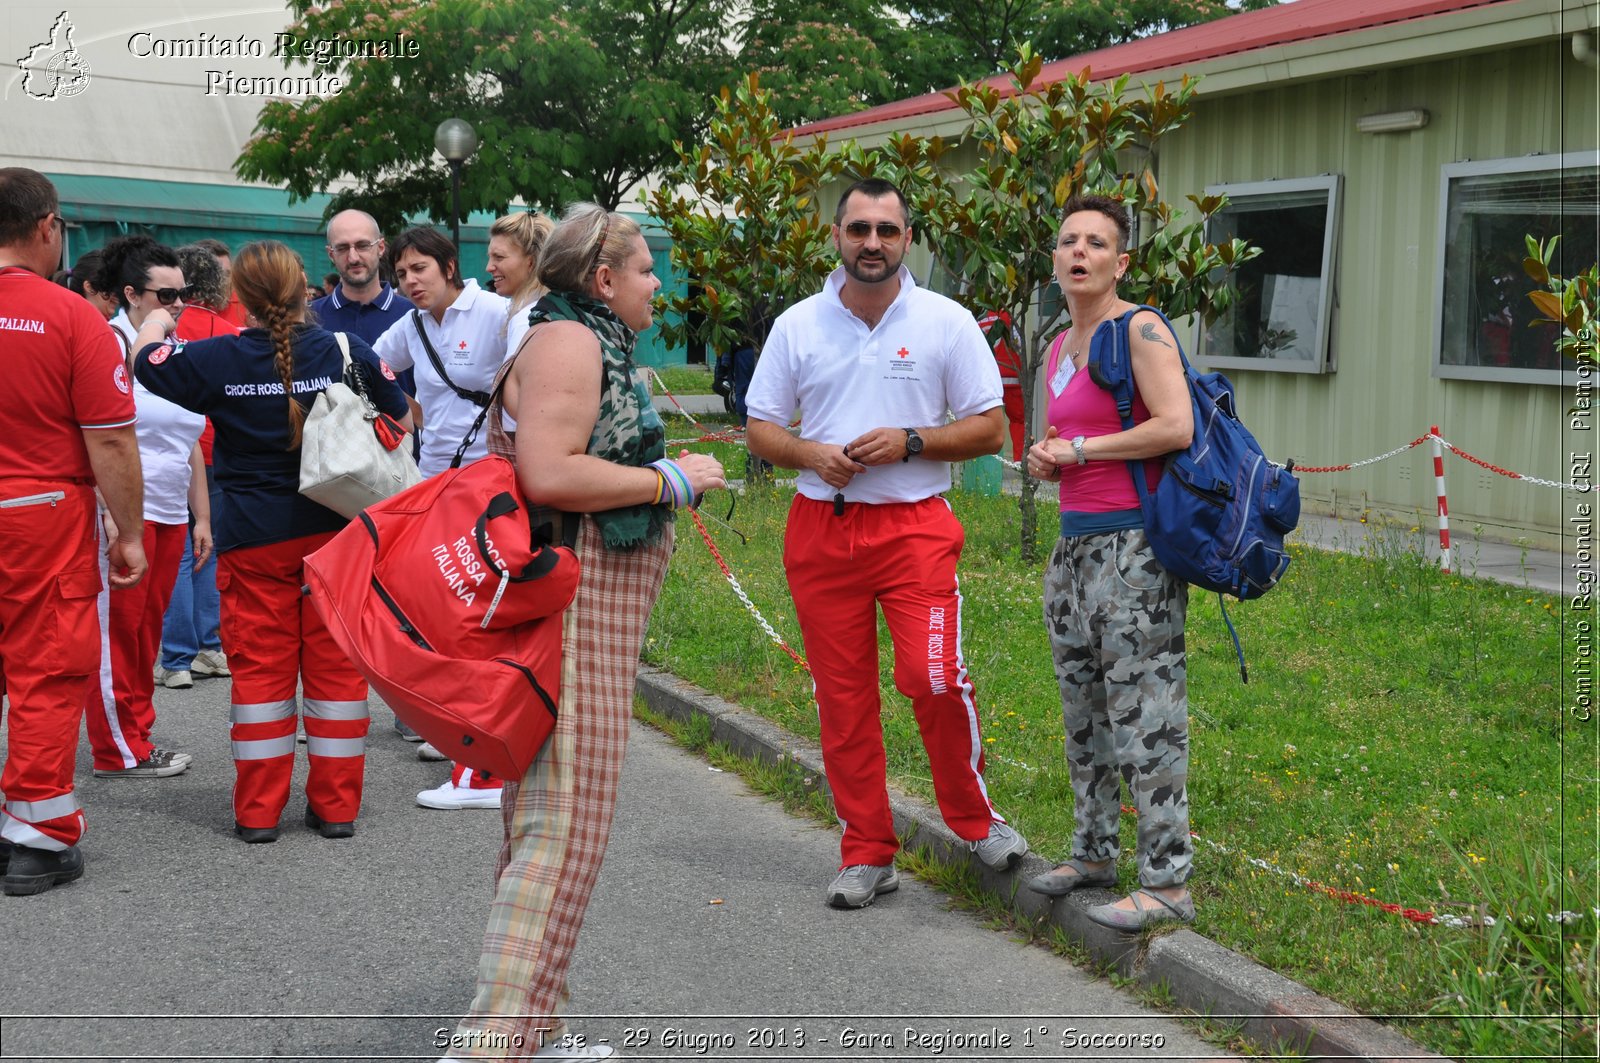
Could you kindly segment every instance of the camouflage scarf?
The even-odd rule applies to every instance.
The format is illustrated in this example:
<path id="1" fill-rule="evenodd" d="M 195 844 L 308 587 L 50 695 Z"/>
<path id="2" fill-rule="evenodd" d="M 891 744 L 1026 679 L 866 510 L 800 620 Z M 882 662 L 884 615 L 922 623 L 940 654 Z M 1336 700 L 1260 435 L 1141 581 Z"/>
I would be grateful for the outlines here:
<path id="1" fill-rule="evenodd" d="M 586 453 L 619 464 L 641 467 L 665 455 L 665 429 L 643 380 L 635 378 L 632 354 L 637 335 L 619 320 L 604 303 L 574 292 L 549 292 L 529 310 L 530 326 L 549 320 L 573 320 L 592 330 L 601 347 L 603 376 L 599 412 Z M 672 519 L 670 506 L 639 504 L 591 514 L 607 547 L 624 550 L 659 541 L 663 526 Z"/>

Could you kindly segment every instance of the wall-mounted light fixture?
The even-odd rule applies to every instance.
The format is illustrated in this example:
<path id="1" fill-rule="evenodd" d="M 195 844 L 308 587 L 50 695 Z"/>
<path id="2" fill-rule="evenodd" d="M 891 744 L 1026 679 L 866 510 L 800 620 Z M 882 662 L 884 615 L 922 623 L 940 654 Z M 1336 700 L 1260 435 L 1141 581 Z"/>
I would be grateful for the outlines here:
<path id="1" fill-rule="evenodd" d="M 1422 128 L 1428 124 L 1431 114 L 1424 108 L 1413 108 L 1402 110 L 1365 115 L 1358 118 L 1356 123 L 1357 131 L 1364 133 L 1384 133 L 1410 131 Z"/>

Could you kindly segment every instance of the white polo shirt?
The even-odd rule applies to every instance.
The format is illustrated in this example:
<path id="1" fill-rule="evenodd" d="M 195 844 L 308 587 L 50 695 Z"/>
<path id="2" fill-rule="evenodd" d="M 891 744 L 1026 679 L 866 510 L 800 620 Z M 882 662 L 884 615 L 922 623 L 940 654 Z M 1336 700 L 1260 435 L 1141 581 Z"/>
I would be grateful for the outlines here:
<path id="1" fill-rule="evenodd" d="M 1001 383 L 993 354 L 973 315 L 955 301 L 918 287 L 908 269 L 901 267 L 899 293 L 876 327 L 871 329 L 838 298 L 846 276 L 841 266 L 830 275 L 821 291 L 782 313 L 761 352 L 746 398 L 750 416 L 784 426 L 797 408 L 802 413 L 801 438 L 841 446 L 875 428 L 933 427 L 1002 406 Z M 909 461 L 871 467 L 853 478 L 843 492 L 847 501 L 875 503 L 916 502 L 951 488 L 950 463 L 914 457 Z M 800 470 L 796 489 L 808 498 L 831 502 L 837 491 L 811 470 Z"/>
<path id="2" fill-rule="evenodd" d="M 150 392 L 135 379 L 133 390 L 138 419 L 136 431 L 144 486 L 143 517 L 145 521 L 168 525 L 185 525 L 189 519 L 188 496 L 192 470 L 189 460 L 205 426 L 205 416 L 187 410 Z M 138 334 L 123 309 L 109 323 L 130 345 Z"/>
<path id="3" fill-rule="evenodd" d="M 488 391 L 506 355 L 505 331 L 509 299 L 480 289 L 470 278 L 438 322 L 429 311 L 420 311 L 423 327 L 451 381 L 466 391 Z M 424 424 L 419 469 L 427 477 L 447 469 L 455 453 L 481 409 L 456 394 L 439 376 L 408 314 L 389 327 L 373 344 L 374 351 L 394 370 L 414 369 L 417 401 L 422 408 Z M 487 455 L 487 421 L 462 463 L 470 462 Z"/>

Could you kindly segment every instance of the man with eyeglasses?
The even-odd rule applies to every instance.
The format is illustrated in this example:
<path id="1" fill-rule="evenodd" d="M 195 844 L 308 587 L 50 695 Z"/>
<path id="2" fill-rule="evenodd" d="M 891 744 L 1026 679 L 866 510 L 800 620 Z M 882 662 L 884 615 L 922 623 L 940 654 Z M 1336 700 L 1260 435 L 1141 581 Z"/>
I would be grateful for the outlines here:
<path id="1" fill-rule="evenodd" d="M 5 667 L 7 756 L 0 774 L 0 863 L 6 895 L 36 894 L 81 876 L 84 815 L 72 785 L 79 729 L 101 660 L 95 596 L 101 585 L 95 491 L 97 483 L 120 531 L 109 549 L 110 581 L 115 588 L 133 587 L 147 569 L 142 537 L 143 481 L 135 427 L 135 405 L 122 348 L 97 311 L 85 300 L 45 279 L 58 267 L 63 247 L 57 191 L 43 175 L 25 168 L 0 168 L 0 348 L 5 351 L 7 402 L 0 405 L 0 661 Z"/>
<path id="2" fill-rule="evenodd" d="M 375 218 L 360 210 L 344 210 L 330 218 L 327 230 L 327 252 L 340 281 L 329 295 L 313 300 L 309 307 L 323 328 L 355 334 L 370 345 L 393 324 L 412 310 L 415 304 L 382 280 L 379 266 L 387 248 Z M 396 373 L 396 379 L 408 396 L 415 396 L 414 375 L 408 370 Z"/>
<path id="3" fill-rule="evenodd" d="M 859 908 L 899 886 L 893 859 L 898 848 L 885 781 L 876 616 L 881 607 L 894 644 L 896 687 L 911 700 L 931 766 L 936 797 L 945 822 L 992 869 L 1014 868 L 1029 847 L 990 804 L 983 779 L 983 750 L 974 691 L 961 651 L 962 617 L 956 570 L 965 534 L 942 494 L 951 487 L 950 463 L 998 451 L 1007 426 L 997 366 L 974 316 L 955 302 L 917 286 L 903 260 L 913 238 L 906 200 L 893 183 L 869 178 L 847 188 L 836 209 L 832 233 L 841 261 L 820 292 L 782 313 L 773 326 L 747 394 L 749 448 L 757 457 L 800 472 L 787 526 L 783 559 L 813 675 L 826 769 L 843 829 L 840 871 L 825 894 L 829 906 Z M 785 429 L 797 407 L 804 417 L 797 435 Z"/>

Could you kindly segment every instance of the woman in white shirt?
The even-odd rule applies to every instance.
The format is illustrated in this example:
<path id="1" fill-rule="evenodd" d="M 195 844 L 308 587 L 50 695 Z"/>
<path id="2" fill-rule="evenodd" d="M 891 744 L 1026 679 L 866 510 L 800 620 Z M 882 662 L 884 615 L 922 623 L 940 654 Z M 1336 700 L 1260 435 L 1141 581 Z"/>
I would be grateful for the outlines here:
<path id="1" fill-rule="evenodd" d="M 529 328 L 528 314 L 536 299 L 546 291 L 537 278 L 540 252 L 555 223 L 545 215 L 537 212 L 519 212 L 499 218 L 491 227 L 486 269 L 495 282 L 496 291 L 510 297 L 504 325 L 506 361 L 514 356 Z M 501 807 L 502 779 L 453 762 L 450 777 L 438 787 L 418 793 L 416 802 L 422 807 L 447 810 Z M 424 760 L 448 760 L 430 742 L 419 746 L 418 757 Z M 502 414 L 508 431 L 516 428 L 510 414 Z M 487 430 L 480 433 L 487 440 Z"/>
<path id="2" fill-rule="evenodd" d="M 419 469 L 428 477 L 450 467 L 458 449 L 489 399 L 489 389 L 505 357 L 505 328 L 510 299 L 482 290 L 474 280 L 462 280 L 457 250 L 448 237 L 429 227 L 406 229 L 389 247 L 388 260 L 395 273 L 396 286 L 418 308 L 393 324 L 372 346 L 381 359 L 394 370 L 415 369 L 416 400 L 421 408 Z M 487 454 L 486 433 L 482 432 L 461 458 L 464 465 Z"/>
<path id="3" fill-rule="evenodd" d="M 191 756 L 153 746 L 149 737 L 154 721 L 154 668 L 159 650 L 163 616 L 171 597 L 194 511 L 193 547 L 196 563 L 202 565 L 212 550 L 209 499 L 199 441 L 205 418 L 157 397 L 135 381 L 132 385 L 138 419 L 137 432 L 144 483 L 144 549 L 150 565 L 147 577 L 133 588 L 100 591 L 103 640 L 101 674 L 86 711 L 95 776 L 113 778 L 154 778 L 174 776 L 188 770 Z M 109 324 L 128 351 L 145 317 L 158 308 L 180 315 L 189 292 L 174 251 L 143 235 L 117 238 L 104 247 L 99 271 L 91 282 L 95 289 L 114 297 L 120 308 Z M 109 542 L 118 534 L 107 513 L 101 516 Z"/>

